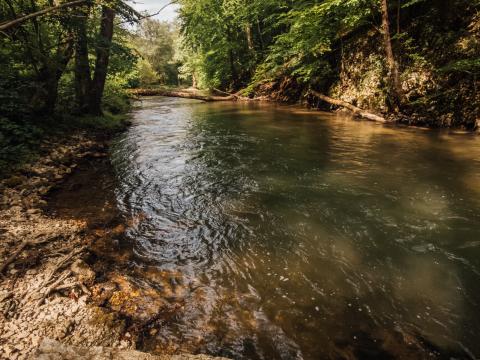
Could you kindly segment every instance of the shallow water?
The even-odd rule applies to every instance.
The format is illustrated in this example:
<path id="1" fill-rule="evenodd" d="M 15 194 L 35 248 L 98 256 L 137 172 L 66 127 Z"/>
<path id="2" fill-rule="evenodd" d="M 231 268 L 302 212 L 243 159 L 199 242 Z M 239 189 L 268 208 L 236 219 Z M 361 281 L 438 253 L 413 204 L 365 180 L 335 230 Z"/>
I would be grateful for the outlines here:
<path id="1" fill-rule="evenodd" d="M 156 352 L 201 352 L 241 359 L 260 359 L 473 358 L 480 355 L 480 139 L 473 135 L 460 135 L 406 128 L 391 128 L 368 122 L 356 122 L 347 118 L 266 104 L 208 104 L 177 99 L 146 98 L 133 114 L 133 126 L 113 146 L 113 162 L 119 182 L 116 193 L 120 209 L 131 225 L 124 240 L 134 253 L 134 259 L 129 266 L 145 270 L 145 281 L 157 287 L 152 271 L 180 272 L 183 279 L 176 284 L 183 290 L 170 300 L 180 303 L 178 312 L 159 321 L 143 341 L 144 350 Z"/>

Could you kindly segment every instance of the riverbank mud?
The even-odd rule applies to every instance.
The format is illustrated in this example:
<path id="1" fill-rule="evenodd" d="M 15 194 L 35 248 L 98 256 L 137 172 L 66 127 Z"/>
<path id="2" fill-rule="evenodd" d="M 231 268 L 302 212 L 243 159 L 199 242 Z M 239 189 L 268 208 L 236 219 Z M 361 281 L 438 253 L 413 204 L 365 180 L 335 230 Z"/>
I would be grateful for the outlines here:
<path id="1" fill-rule="evenodd" d="M 127 262 L 129 251 L 121 249 L 120 240 L 128 225 L 123 222 L 117 210 L 113 191 L 115 179 L 108 158 L 109 137 L 79 133 L 61 141 L 51 141 L 43 143 L 39 160 L 22 168 L 19 172 L 3 180 L 0 186 L 0 323 L 0 359 L 67 359 L 114 358 L 131 358 L 144 329 L 150 323 L 172 310 L 161 292 L 154 289 L 136 285 L 132 278 L 118 271 L 117 262 Z M 157 359 L 145 354 L 135 353 L 135 358 Z M 172 358 L 187 359 L 196 358 L 186 355 Z"/>

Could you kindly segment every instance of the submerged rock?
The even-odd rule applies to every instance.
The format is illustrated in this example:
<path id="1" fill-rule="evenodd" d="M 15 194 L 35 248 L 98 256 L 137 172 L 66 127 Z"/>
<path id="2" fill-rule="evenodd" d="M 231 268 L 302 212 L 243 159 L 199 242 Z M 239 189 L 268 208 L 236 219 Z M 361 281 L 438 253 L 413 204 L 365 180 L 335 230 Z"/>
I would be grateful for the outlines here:
<path id="1" fill-rule="evenodd" d="M 134 351 L 140 333 L 148 328 L 148 324 L 166 314 L 174 312 L 177 304 L 170 304 L 167 298 L 181 298 L 185 290 L 179 275 L 166 274 L 154 282 L 137 284 L 134 280 L 136 276 L 129 277 L 111 269 L 116 264 L 126 264 L 130 253 L 126 251 L 112 251 L 112 243 L 115 249 L 119 248 L 119 242 L 126 230 L 126 226 L 115 221 L 116 212 L 106 209 L 104 198 L 86 203 L 79 201 L 76 183 L 67 188 L 68 182 L 78 175 L 85 177 L 88 193 L 83 198 L 90 196 L 91 190 L 88 186 L 95 177 L 79 172 L 67 179 L 77 164 L 72 164 L 72 159 L 85 158 L 103 158 L 106 154 L 102 146 L 81 136 L 74 135 L 63 144 L 52 142 L 44 145 L 45 156 L 33 164 L 25 166 L 20 172 L 0 184 L 0 264 L 7 262 L 12 253 L 20 249 L 14 260 L 4 269 L 0 282 L 0 359 L 207 359 L 211 357 L 185 355 L 158 357 Z M 65 191 L 76 196 L 71 198 L 67 196 L 62 204 L 75 202 L 84 211 L 58 214 L 58 208 L 52 206 L 52 190 L 59 191 L 61 182 Z M 105 283 L 94 285 L 97 279 L 102 279 Z M 90 267 L 86 261 L 93 262 Z"/>
<path id="2" fill-rule="evenodd" d="M 157 290 L 146 285 L 140 286 L 127 277 L 119 274 L 113 274 L 109 282 L 97 285 L 94 289 L 94 295 L 97 301 L 105 303 L 108 307 L 135 322 L 144 323 L 149 321 L 165 311 L 169 310 L 169 305 Z"/>

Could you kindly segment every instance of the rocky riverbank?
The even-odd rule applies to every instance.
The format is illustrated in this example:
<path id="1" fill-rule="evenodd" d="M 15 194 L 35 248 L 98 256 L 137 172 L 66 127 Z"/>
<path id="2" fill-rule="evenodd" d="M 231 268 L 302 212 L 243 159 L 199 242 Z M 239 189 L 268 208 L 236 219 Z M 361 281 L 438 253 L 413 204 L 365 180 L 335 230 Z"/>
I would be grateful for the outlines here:
<path id="1" fill-rule="evenodd" d="M 163 294 L 151 288 L 140 288 L 127 276 L 115 271 L 112 263 L 119 257 L 107 257 L 126 228 L 119 218 L 112 195 L 107 192 L 101 197 L 88 196 L 88 188 L 83 185 L 101 186 L 98 176 L 109 176 L 108 137 L 79 133 L 62 140 L 44 141 L 39 160 L 24 167 L 15 174 L 3 180 L 0 186 L 0 359 L 26 359 L 30 358 L 61 359 L 119 358 L 130 358 L 144 329 L 151 321 L 170 309 Z M 75 214 L 67 212 L 69 202 L 78 200 L 81 211 Z M 156 359 L 145 354 L 136 353 L 135 358 Z M 173 357 L 191 359 L 191 356 Z"/>

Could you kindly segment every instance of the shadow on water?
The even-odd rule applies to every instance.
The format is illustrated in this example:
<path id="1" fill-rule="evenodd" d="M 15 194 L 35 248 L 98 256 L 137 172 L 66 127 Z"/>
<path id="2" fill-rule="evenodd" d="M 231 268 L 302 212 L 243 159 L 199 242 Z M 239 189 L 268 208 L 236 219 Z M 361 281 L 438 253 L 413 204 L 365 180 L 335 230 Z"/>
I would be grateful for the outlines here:
<path id="1" fill-rule="evenodd" d="M 477 338 L 480 328 L 478 281 L 480 274 L 480 139 L 469 136 L 460 137 L 438 132 L 391 128 L 326 114 L 312 114 L 268 104 L 207 104 L 175 99 L 146 98 L 134 114 L 133 127 L 115 142 L 111 155 L 116 174 L 115 197 L 126 226 L 120 245 L 126 252 L 123 266 L 139 281 L 161 290 L 166 300 L 175 306 L 175 311 L 147 322 L 140 346 L 153 353 L 201 352 L 241 359 L 401 359 L 448 358 L 471 359 L 480 354 Z"/>

